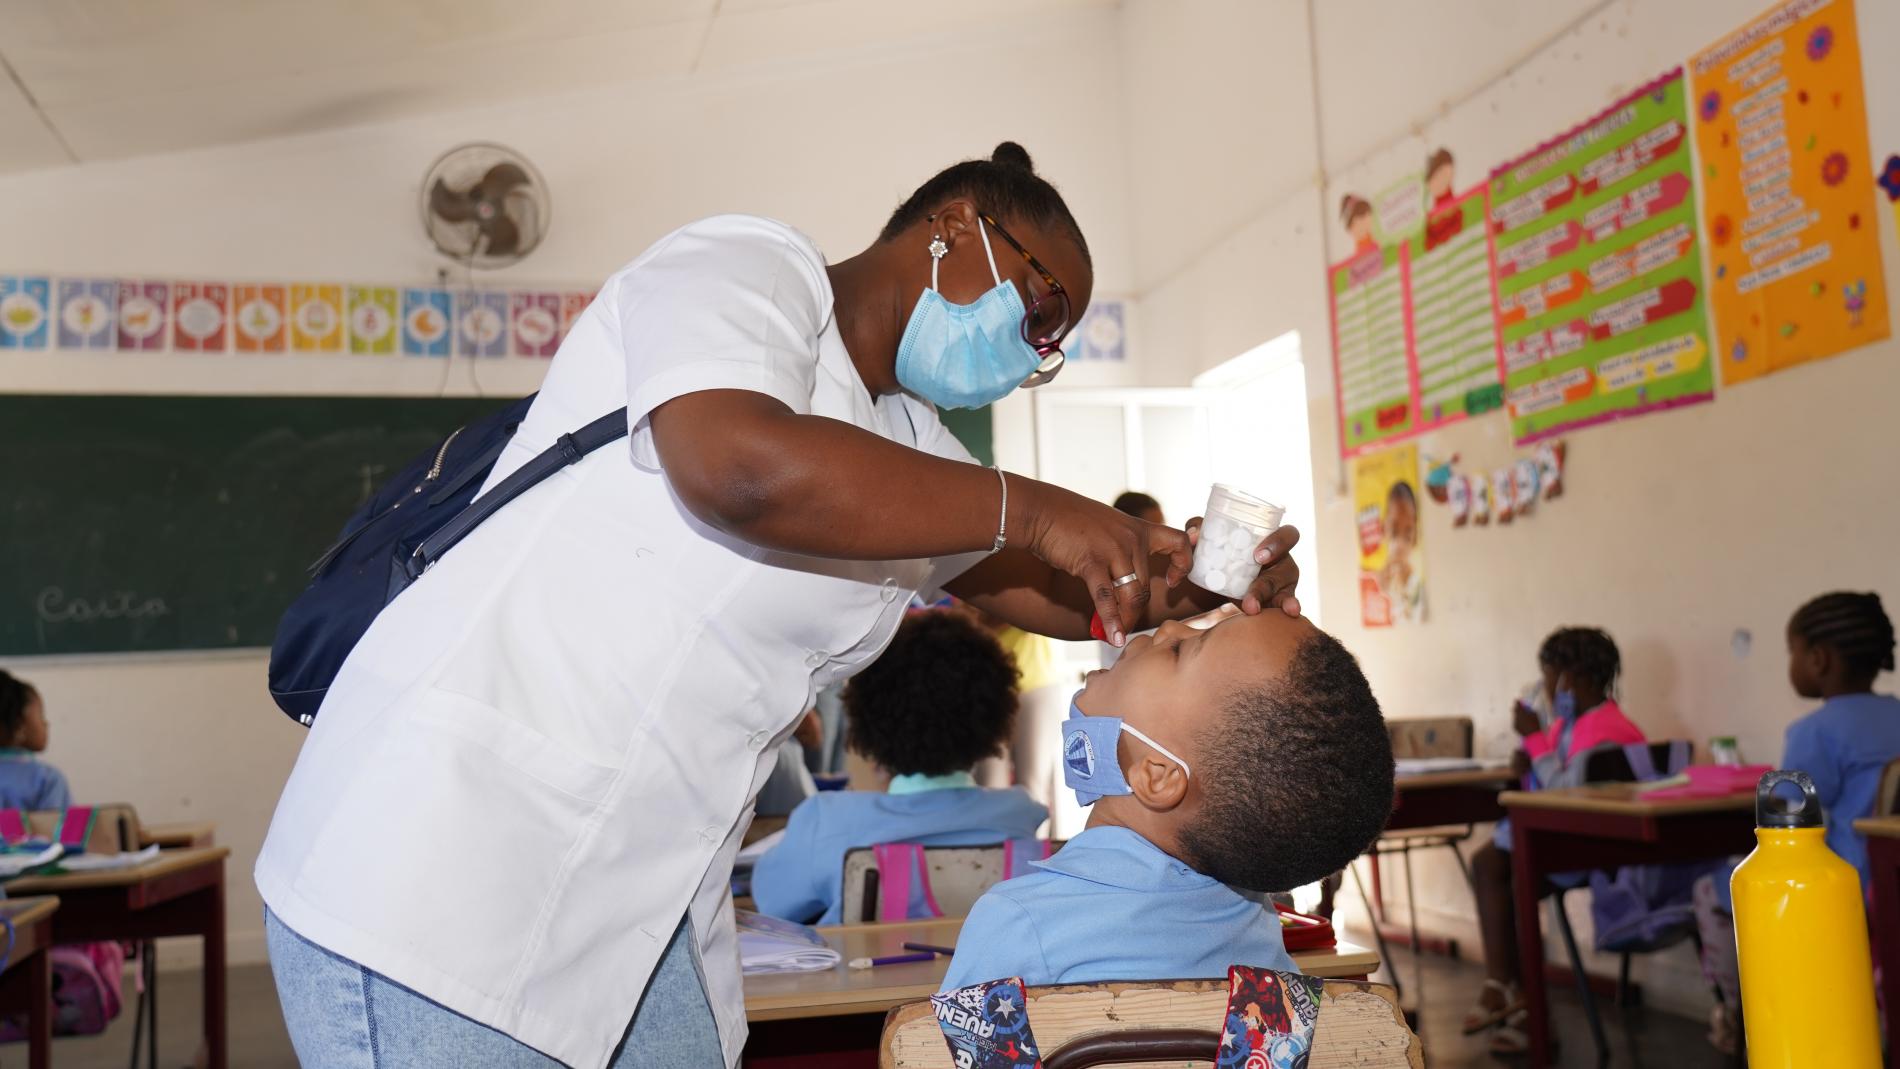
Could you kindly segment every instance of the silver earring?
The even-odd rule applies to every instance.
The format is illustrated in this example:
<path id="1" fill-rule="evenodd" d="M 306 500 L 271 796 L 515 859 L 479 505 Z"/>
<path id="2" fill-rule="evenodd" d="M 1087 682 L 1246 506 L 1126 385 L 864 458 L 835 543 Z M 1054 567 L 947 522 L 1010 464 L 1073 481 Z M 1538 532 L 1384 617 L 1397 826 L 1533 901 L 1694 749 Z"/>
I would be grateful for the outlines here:
<path id="1" fill-rule="evenodd" d="M 934 235 L 928 247 L 928 251 L 934 260 L 940 260 L 947 254 L 948 246 L 940 235 Z"/>

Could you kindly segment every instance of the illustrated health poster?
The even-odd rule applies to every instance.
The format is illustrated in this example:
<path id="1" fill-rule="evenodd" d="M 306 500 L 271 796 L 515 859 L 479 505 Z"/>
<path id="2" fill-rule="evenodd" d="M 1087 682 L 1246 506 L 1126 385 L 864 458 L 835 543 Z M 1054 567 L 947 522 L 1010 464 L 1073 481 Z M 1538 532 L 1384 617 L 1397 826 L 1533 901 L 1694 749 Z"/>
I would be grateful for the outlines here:
<path id="1" fill-rule="evenodd" d="M 1356 457 L 1351 463 L 1356 526 L 1359 544 L 1359 581 L 1362 624 L 1370 628 L 1422 622 L 1425 608 L 1425 568 L 1420 546 L 1419 465 L 1417 446 L 1410 444 Z"/>
<path id="2" fill-rule="evenodd" d="M 1693 60 L 1697 146 L 1703 166 L 1702 196 L 1711 267 L 1710 296 L 1724 385 L 1748 381 L 1807 361 L 1824 358 L 1889 336 L 1889 317 L 1883 278 L 1855 8 L 1852 0 L 1787 0 Z"/>
<path id="3" fill-rule="evenodd" d="M 1497 316 L 1503 335 L 1507 398 L 1515 441 L 1524 444 L 1593 424 L 1711 399 L 1714 384 L 1687 132 L 1686 84 L 1679 69 L 1643 87 L 1593 119 L 1492 172 L 1491 209 L 1496 238 Z"/>

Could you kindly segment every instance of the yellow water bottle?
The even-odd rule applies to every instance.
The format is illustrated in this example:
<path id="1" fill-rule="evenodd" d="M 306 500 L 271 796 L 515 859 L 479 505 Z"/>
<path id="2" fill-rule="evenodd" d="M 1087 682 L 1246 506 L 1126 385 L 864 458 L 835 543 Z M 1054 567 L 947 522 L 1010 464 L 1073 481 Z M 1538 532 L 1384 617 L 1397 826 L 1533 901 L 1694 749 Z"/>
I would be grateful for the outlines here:
<path id="1" fill-rule="evenodd" d="M 1826 847 L 1822 809 L 1810 777 L 1801 771 L 1777 770 L 1765 774 L 1757 784 L 1757 848 L 1736 868 L 1731 881 L 1748 1060 L 1751 1069 L 1880 1069 L 1881 1055 L 1865 907 L 1858 871 Z"/>

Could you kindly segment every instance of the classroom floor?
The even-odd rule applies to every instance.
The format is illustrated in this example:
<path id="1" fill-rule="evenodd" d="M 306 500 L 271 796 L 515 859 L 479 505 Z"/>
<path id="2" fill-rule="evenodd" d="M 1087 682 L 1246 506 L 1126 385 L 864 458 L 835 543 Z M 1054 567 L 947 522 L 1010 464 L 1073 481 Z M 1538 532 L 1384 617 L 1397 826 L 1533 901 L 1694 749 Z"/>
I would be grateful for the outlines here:
<path id="1" fill-rule="evenodd" d="M 1420 1025 L 1430 1069 L 1491 1069 L 1512 1064 L 1486 1054 L 1482 1036 L 1460 1036 L 1459 1021 L 1482 984 L 1477 966 L 1429 955 L 1419 964 L 1402 947 L 1393 950 L 1407 987 L 1407 1005 L 1420 1004 Z M 1637 1009 L 1624 1015 L 1612 1009 L 1605 1014 L 1612 1050 L 1611 1066 L 1641 1069 L 1724 1069 L 1729 1064 L 1705 1043 L 1701 1024 L 1675 1015 Z M 266 965 L 232 968 L 230 976 L 231 1066 L 235 1069 L 297 1069 Z M 199 1034 L 199 977 L 195 971 L 165 972 L 160 979 L 160 1069 L 190 1067 Z M 131 987 L 128 979 L 126 1012 L 102 1036 L 55 1040 L 53 1061 L 57 1069 L 124 1069 L 131 1044 Z M 1566 1069 L 1595 1069 L 1594 1051 L 1579 1003 L 1573 991 L 1553 992 L 1555 1021 L 1562 1041 L 1558 1063 Z M 0 1069 L 24 1064 L 24 1046 L 0 1046 Z"/>

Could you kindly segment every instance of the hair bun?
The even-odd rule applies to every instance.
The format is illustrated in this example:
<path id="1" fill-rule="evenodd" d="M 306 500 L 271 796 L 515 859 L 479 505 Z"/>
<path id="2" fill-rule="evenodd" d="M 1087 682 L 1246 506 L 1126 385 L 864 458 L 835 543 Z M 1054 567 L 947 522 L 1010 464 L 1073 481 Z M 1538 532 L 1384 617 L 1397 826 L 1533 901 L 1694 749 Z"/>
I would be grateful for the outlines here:
<path id="1" fill-rule="evenodd" d="M 1033 174 L 1034 168 L 1031 157 L 1021 145 L 1012 141 L 1004 141 L 997 146 L 991 156 L 991 162 L 1008 166 L 1018 167 Z"/>

